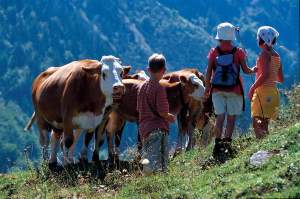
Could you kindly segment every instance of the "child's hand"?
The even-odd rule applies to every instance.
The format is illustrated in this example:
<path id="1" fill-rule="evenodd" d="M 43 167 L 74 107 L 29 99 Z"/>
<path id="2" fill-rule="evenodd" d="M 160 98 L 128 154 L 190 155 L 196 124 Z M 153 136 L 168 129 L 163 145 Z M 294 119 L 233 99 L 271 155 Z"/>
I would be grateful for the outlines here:
<path id="1" fill-rule="evenodd" d="M 170 124 L 171 123 L 175 122 L 176 118 L 173 114 L 169 113 L 168 112 L 167 120 Z"/>
<path id="2" fill-rule="evenodd" d="M 255 66 L 251 69 L 252 71 L 252 73 L 256 73 L 258 70 L 257 66 Z"/>
<path id="3" fill-rule="evenodd" d="M 254 86 L 251 86 L 251 87 L 248 93 L 248 96 L 251 102 L 255 89 Z"/>

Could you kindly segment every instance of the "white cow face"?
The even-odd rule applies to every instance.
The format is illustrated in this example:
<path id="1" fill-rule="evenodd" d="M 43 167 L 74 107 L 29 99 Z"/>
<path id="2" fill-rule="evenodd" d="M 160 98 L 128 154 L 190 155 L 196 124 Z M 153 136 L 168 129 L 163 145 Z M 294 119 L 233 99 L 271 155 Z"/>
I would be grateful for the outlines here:
<path id="1" fill-rule="evenodd" d="M 180 77 L 180 81 L 183 83 L 185 91 L 187 92 L 189 96 L 193 98 L 194 100 L 198 101 L 202 101 L 202 99 L 204 96 L 205 88 L 202 81 L 193 73 L 186 76 L 185 75 L 181 76 Z"/>
<path id="2" fill-rule="evenodd" d="M 100 83 L 101 91 L 103 92 L 106 97 L 107 102 L 112 102 L 112 99 L 120 98 L 124 93 L 125 92 L 125 88 L 121 81 L 122 80 L 122 76 L 123 68 L 121 64 L 119 59 L 113 56 L 103 56 L 100 62 L 102 63 L 101 72 L 101 79 Z"/>
<path id="3" fill-rule="evenodd" d="M 198 101 L 201 101 L 203 99 L 205 91 L 205 88 L 201 79 L 200 79 L 194 74 L 190 74 L 189 77 L 190 82 L 195 86 L 195 89 L 193 93 L 189 95 L 192 97 L 192 98 Z"/>

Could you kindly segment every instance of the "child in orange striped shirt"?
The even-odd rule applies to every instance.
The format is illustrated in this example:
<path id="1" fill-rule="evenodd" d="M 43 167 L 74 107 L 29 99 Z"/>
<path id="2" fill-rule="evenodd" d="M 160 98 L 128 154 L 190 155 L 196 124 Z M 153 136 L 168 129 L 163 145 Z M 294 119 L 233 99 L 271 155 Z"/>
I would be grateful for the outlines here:
<path id="1" fill-rule="evenodd" d="M 268 132 L 268 128 L 269 120 L 277 118 L 280 104 L 279 99 L 279 94 L 278 90 L 276 86 L 277 82 L 283 83 L 283 78 L 282 67 L 279 54 L 272 48 L 276 41 L 279 34 L 273 27 L 267 26 L 263 26 L 258 29 L 257 36 L 258 44 L 261 49 L 261 52 L 257 60 L 256 65 L 257 66 L 256 81 L 251 87 L 248 95 L 251 100 L 251 113 L 253 120 L 253 126 L 256 137 L 259 139 L 265 136 Z"/>

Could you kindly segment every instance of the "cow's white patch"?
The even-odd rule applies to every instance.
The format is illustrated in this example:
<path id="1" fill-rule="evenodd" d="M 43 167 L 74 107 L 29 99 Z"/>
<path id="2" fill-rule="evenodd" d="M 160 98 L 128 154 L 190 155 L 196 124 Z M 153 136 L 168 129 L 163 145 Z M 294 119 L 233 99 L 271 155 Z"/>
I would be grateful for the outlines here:
<path id="1" fill-rule="evenodd" d="M 75 125 L 79 127 L 81 129 L 87 130 L 90 129 L 94 129 L 99 125 L 102 120 L 103 116 L 103 114 L 97 115 L 91 112 L 84 112 L 86 113 L 81 113 L 76 116 L 72 118 L 73 125 Z"/>
<path id="2" fill-rule="evenodd" d="M 198 101 L 201 101 L 204 96 L 205 88 L 202 81 L 194 74 L 191 74 L 189 77 L 189 79 L 192 83 L 193 84 L 198 86 L 198 88 L 191 94 L 189 95 L 193 98 Z"/>
<path id="3" fill-rule="evenodd" d="M 122 79 L 121 77 L 123 69 L 122 65 L 120 64 L 120 60 L 117 58 L 113 56 L 103 56 L 101 59 L 102 66 L 101 69 L 101 77 L 100 86 L 101 90 L 104 94 L 107 100 L 108 99 L 112 99 L 113 89 L 114 87 L 123 85 L 121 81 Z"/>

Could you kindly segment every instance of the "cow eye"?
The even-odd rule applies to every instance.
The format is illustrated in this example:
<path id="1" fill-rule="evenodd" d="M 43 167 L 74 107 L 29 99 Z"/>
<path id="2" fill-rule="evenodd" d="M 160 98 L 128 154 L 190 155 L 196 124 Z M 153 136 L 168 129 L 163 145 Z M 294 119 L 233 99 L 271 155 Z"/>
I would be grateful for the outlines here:
<path id="1" fill-rule="evenodd" d="M 104 72 L 102 75 L 103 80 L 105 80 L 106 76 Z"/>

